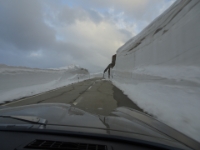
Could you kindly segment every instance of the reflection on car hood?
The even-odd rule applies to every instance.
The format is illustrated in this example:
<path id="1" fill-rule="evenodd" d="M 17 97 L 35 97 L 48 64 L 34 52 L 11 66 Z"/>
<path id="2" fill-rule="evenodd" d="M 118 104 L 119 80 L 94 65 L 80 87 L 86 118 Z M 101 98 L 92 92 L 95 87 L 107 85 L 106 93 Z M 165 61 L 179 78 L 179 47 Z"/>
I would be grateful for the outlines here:
<path id="1" fill-rule="evenodd" d="M 36 116 L 47 120 L 47 124 L 46 129 L 51 129 L 71 131 L 88 132 L 98 133 L 105 134 L 116 135 L 134 138 L 140 138 L 148 140 L 149 136 L 157 142 L 160 141 L 166 143 L 173 143 L 173 142 L 177 144 L 173 139 L 158 131 L 151 127 L 150 124 L 155 121 L 147 116 L 143 114 L 136 111 L 131 110 L 128 108 L 122 107 L 117 109 L 112 113 L 108 116 L 104 116 L 94 115 L 74 107 L 68 104 L 53 103 L 51 104 L 36 104 L 24 106 L 8 108 L 0 109 L 0 116 Z M 129 111 L 134 112 L 131 116 Z M 10 122 L 3 122 L 8 124 Z M 144 119 L 145 116 L 148 119 Z M 142 120 L 143 118 L 146 122 Z"/>

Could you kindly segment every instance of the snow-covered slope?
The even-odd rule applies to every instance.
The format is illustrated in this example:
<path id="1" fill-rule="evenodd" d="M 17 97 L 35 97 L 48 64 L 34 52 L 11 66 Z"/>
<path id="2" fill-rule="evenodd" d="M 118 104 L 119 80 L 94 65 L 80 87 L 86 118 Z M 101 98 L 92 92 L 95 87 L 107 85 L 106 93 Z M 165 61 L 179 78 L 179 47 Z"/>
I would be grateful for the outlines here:
<path id="1" fill-rule="evenodd" d="M 9 101 L 15 99 L 36 94 L 50 90 L 60 87 L 65 86 L 71 83 L 76 82 L 90 78 L 89 77 L 89 72 L 85 69 L 81 68 L 77 66 L 72 66 L 63 68 L 55 69 L 40 69 L 34 68 L 18 67 L 14 67 L 0 64 L 0 103 L 2 102 Z"/>
<path id="2" fill-rule="evenodd" d="M 146 111 L 156 117 L 160 120 L 200 142 L 200 72 L 200 0 L 177 0 L 170 8 L 154 21 L 138 35 L 130 40 L 124 45 L 117 50 L 117 55 L 116 64 L 111 73 L 113 83 L 121 89 L 137 104 Z"/>

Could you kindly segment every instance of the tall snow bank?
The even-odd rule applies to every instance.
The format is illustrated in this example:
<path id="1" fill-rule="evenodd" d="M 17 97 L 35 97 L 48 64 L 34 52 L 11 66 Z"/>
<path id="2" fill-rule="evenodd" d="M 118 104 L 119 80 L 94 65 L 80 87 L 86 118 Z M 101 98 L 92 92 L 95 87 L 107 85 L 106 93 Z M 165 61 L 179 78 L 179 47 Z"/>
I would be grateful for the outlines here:
<path id="1" fill-rule="evenodd" d="M 158 119 L 167 124 L 200 142 L 200 72 L 200 41 L 199 43 L 200 35 L 200 0 L 178 0 L 170 8 L 154 21 L 138 35 L 130 40 L 117 51 L 117 55 L 116 64 L 111 73 L 113 83 L 121 89 L 137 104 L 143 109 L 154 116 Z"/>
<path id="2" fill-rule="evenodd" d="M 15 67 L 4 65 L 0 65 L 0 103 L 3 102 L 28 96 L 33 95 L 50 90 L 60 87 L 65 86 L 71 83 L 81 81 L 89 78 L 89 72 L 85 69 L 81 68 L 77 66 L 72 67 L 72 66 L 66 68 L 52 69 L 41 69 L 33 68 L 19 67 Z"/>

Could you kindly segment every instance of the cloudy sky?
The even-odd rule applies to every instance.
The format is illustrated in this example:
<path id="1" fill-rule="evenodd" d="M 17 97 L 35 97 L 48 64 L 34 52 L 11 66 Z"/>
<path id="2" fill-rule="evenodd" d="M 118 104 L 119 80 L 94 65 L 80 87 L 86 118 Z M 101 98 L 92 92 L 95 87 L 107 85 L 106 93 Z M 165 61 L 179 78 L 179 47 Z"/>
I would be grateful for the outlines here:
<path id="1" fill-rule="evenodd" d="M 132 37 L 136 35 L 154 19 L 170 6 L 175 0 L 0 0 L 0 64 L 5 64 L 15 66 L 23 66 L 41 68 L 54 68 L 67 66 L 72 64 L 76 64 L 80 66 L 88 69 L 92 72 L 103 70 L 111 61 L 111 56 L 115 54 L 116 50 Z"/>

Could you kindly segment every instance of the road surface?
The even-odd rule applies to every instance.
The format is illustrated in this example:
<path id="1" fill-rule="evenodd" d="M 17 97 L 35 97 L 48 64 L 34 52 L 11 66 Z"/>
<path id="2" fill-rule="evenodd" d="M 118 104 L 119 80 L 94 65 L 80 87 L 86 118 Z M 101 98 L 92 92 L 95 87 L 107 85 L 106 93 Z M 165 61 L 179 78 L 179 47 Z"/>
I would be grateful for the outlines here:
<path id="1" fill-rule="evenodd" d="M 85 80 L 85 81 L 73 84 L 68 85 L 68 86 L 57 89 L 47 92 L 33 96 L 25 98 L 5 104 L 4 106 L 11 107 L 16 106 L 20 106 L 32 104 L 45 103 L 64 103 L 73 105 L 73 106 L 81 109 L 91 113 L 102 115 L 109 115 L 112 111 L 118 107 L 123 106 L 129 107 L 137 110 L 142 111 L 139 107 L 130 100 L 127 96 L 123 94 L 121 90 L 114 86 L 110 81 L 103 79 L 98 78 L 94 78 L 94 79 Z"/>

